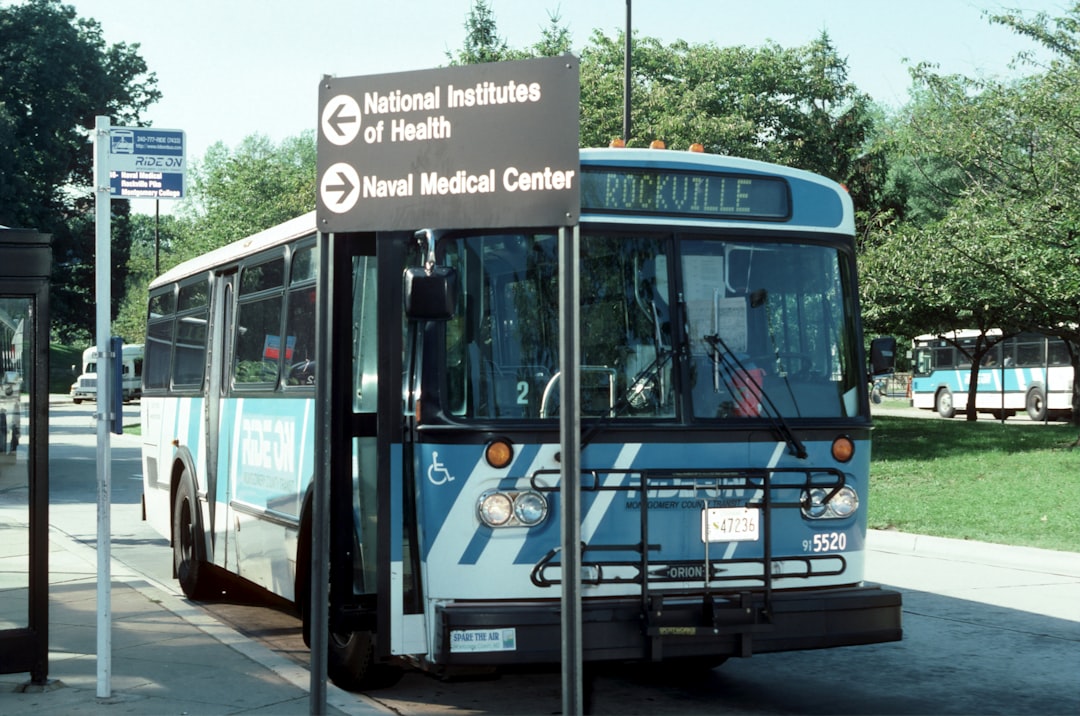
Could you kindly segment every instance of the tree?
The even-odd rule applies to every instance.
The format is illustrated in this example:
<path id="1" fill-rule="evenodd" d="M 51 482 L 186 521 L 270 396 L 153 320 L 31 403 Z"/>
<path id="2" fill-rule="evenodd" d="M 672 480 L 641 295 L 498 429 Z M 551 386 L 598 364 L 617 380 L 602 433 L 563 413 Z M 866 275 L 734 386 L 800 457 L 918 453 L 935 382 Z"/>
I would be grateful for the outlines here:
<path id="1" fill-rule="evenodd" d="M 219 247 L 308 212 L 314 208 L 316 192 L 316 143 L 314 129 L 275 144 L 268 138 L 259 134 L 247 136 L 234 151 L 219 142 L 209 148 L 200 163 L 193 167 L 191 174 L 190 199 L 179 214 L 189 222 L 185 232 L 162 266 L 170 266 L 180 261 Z"/>
<path id="2" fill-rule="evenodd" d="M 140 214 L 131 214 L 129 232 L 132 238 L 123 297 L 116 317 L 112 325 L 112 334 L 123 337 L 126 343 L 139 343 L 144 341 L 147 316 L 147 289 L 151 280 L 165 268 L 156 266 L 156 257 L 160 243 L 160 251 L 169 261 L 182 243 L 182 235 L 191 232 L 186 221 L 174 215 L 164 215 L 156 217 Z"/>
<path id="3" fill-rule="evenodd" d="M 505 39 L 497 33 L 497 23 L 492 9 L 486 0 L 475 0 L 470 9 L 464 25 L 466 32 L 464 45 L 456 56 L 448 50 L 447 58 L 452 66 L 484 63 L 526 58 L 529 54 L 519 51 L 510 49 Z"/>
<path id="4" fill-rule="evenodd" d="M 549 14 L 549 24 L 543 28 L 541 40 L 533 45 L 531 49 L 535 56 L 542 57 L 554 57 L 572 53 L 571 36 L 568 27 L 562 24 L 560 15 L 557 11 Z"/>
<path id="5" fill-rule="evenodd" d="M 92 302 L 94 229 L 93 222 L 93 198 L 88 191 L 92 181 L 92 130 L 97 115 L 110 116 L 117 125 L 138 125 L 141 112 L 160 98 L 154 74 L 149 73 L 136 44 L 106 45 L 98 22 L 77 17 L 74 9 L 55 0 L 30 0 L 17 5 L 0 7 L 0 145 L 0 224 L 34 228 L 53 235 L 54 272 L 51 308 L 54 330 L 62 339 L 86 339 L 93 322 Z M 128 239 L 119 232 L 115 233 L 113 284 L 122 286 Z M 127 214 L 127 202 L 115 202 L 112 209 L 118 217 Z"/>
<path id="6" fill-rule="evenodd" d="M 949 286 L 948 295 L 964 311 L 955 318 L 972 322 L 982 314 L 1004 330 L 1029 328 L 1060 336 L 1069 344 L 1076 378 L 1080 377 L 1080 188 L 1075 180 L 1080 162 L 1080 5 L 1076 3 L 1065 17 L 1051 21 L 1043 14 L 1030 21 L 1017 14 L 991 17 L 1042 43 L 1059 55 L 1040 72 L 1013 82 L 938 75 L 934 67 L 922 64 L 913 72 L 920 89 L 912 110 L 903 150 L 909 167 L 914 167 L 929 188 L 922 196 L 940 198 L 938 205 L 927 201 L 926 222 L 905 236 L 907 256 L 931 256 L 951 269 L 939 279 Z M 1074 380 L 1073 419 L 1080 425 L 1080 380 Z M 911 278 L 917 286 L 933 280 L 929 272 Z M 909 296 L 906 306 L 920 313 L 917 296 Z M 887 243 L 891 237 L 884 235 L 878 243 Z"/>
<path id="7" fill-rule="evenodd" d="M 847 80 L 846 61 L 841 58 L 826 33 L 805 46 L 786 50 L 773 42 L 757 48 L 717 46 L 676 41 L 667 46 L 656 38 L 636 37 L 632 45 L 632 125 L 635 135 L 628 140 L 628 146 L 648 146 L 652 139 L 663 139 L 668 146 L 681 149 L 700 142 L 708 152 L 769 161 L 817 172 L 858 189 L 856 204 L 869 202 L 885 178 L 880 156 L 866 157 L 875 123 L 870 99 Z M 624 40 L 595 31 L 582 53 L 581 134 L 583 146 L 604 146 L 622 131 Z"/>
<path id="8" fill-rule="evenodd" d="M 220 142 L 209 147 L 203 159 L 191 168 L 189 175 L 188 199 L 174 216 L 161 216 L 160 237 L 160 265 L 155 268 L 155 226 L 152 217 L 132 216 L 130 223 L 132 245 L 127 268 L 126 291 L 112 330 L 130 342 L 142 340 L 145 330 L 148 285 L 155 276 L 184 261 L 311 211 L 315 199 L 316 145 L 314 131 L 308 131 L 275 144 L 263 135 L 249 135 L 233 151 Z"/>

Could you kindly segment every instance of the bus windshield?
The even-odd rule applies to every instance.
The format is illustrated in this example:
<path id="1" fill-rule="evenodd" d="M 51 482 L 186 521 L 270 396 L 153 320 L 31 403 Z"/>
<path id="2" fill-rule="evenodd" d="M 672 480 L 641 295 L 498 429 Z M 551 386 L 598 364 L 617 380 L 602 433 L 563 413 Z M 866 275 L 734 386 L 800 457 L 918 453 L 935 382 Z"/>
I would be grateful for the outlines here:
<path id="1" fill-rule="evenodd" d="M 580 252 L 581 297 L 580 314 L 580 407 L 582 416 L 629 420 L 713 420 L 857 416 L 859 381 L 848 261 L 835 247 L 652 233 L 582 233 Z M 557 236 L 552 233 L 501 233 L 451 237 L 443 245 L 446 263 L 457 270 L 463 291 L 456 316 L 446 325 L 446 409 L 452 416 L 467 419 L 557 419 L 559 398 L 558 269 Z"/>

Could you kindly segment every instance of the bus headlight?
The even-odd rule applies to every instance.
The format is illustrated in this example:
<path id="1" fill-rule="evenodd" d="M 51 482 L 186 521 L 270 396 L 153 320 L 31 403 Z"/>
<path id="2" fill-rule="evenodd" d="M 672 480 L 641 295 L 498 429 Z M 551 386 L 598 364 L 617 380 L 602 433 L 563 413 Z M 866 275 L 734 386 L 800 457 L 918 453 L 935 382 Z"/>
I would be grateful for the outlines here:
<path id="1" fill-rule="evenodd" d="M 547 499 L 541 493 L 531 490 L 513 491 L 488 490 L 481 494 L 477 504 L 477 514 L 482 523 L 490 527 L 531 527 L 540 523 L 546 518 L 548 511 Z"/>
<path id="2" fill-rule="evenodd" d="M 821 488 L 815 488 L 807 492 L 803 492 L 802 503 L 802 510 L 804 515 L 811 519 L 825 518 L 828 508 L 824 501 L 827 495 L 827 491 Z"/>
<path id="3" fill-rule="evenodd" d="M 859 500 L 856 491 L 849 486 L 845 485 L 838 490 L 831 499 L 827 499 L 831 491 L 824 488 L 815 488 L 803 491 L 801 502 L 803 515 L 809 519 L 841 519 L 849 517 L 856 512 L 859 506 Z"/>
<path id="4" fill-rule="evenodd" d="M 539 493 L 532 491 L 527 491 L 518 494 L 514 500 L 514 515 L 524 526 L 531 526 L 541 523 L 546 516 L 548 507 L 545 498 Z"/>
<path id="5" fill-rule="evenodd" d="M 488 491 L 481 495 L 478 506 L 478 514 L 481 521 L 491 527 L 497 527 L 506 524 L 513 515 L 513 500 L 505 493 Z"/>
<path id="6" fill-rule="evenodd" d="M 851 516 L 858 509 L 859 503 L 858 494 L 851 488 L 845 485 L 829 502 L 829 506 L 836 518 L 845 518 Z"/>

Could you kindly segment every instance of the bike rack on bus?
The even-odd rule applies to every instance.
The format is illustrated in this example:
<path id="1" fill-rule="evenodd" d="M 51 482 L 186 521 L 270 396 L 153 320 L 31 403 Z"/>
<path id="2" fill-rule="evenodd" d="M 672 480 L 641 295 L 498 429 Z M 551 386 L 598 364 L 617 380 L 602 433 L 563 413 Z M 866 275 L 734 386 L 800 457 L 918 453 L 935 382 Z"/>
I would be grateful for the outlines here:
<path id="1" fill-rule="evenodd" d="M 659 658 L 664 636 L 705 637 L 734 633 L 742 636 L 742 656 L 749 656 L 751 634 L 771 629 L 774 580 L 842 575 L 848 563 L 841 553 L 773 558 L 773 509 L 802 509 L 802 492 L 815 488 L 827 489 L 826 503 L 846 484 L 845 474 L 834 468 L 729 468 L 712 470 L 632 469 L 585 470 L 581 480 L 582 492 L 635 492 L 640 500 L 640 541 L 627 544 L 581 544 L 582 585 L 637 584 L 641 586 L 641 608 L 644 635 L 652 641 L 653 659 Z M 709 493 L 750 492 L 739 500 L 743 506 L 761 508 L 762 557 L 758 558 L 709 559 L 709 543 L 705 543 L 705 558 L 700 566 L 701 586 L 689 589 L 683 587 L 660 591 L 665 584 L 689 582 L 685 572 L 671 572 L 669 563 L 650 560 L 650 553 L 660 553 L 663 544 L 649 541 L 649 494 L 662 490 L 690 491 L 706 507 Z M 534 566 L 530 579 L 539 587 L 554 587 L 561 584 L 560 548 L 554 548 L 544 555 Z M 673 623 L 665 617 L 665 603 L 699 597 L 702 601 L 698 623 Z M 534 491 L 557 493 L 559 470 L 538 470 L 529 479 Z M 634 559 L 603 559 L 604 553 L 634 553 Z M 757 573 L 732 568 L 758 564 Z M 752 597 L 755 590 L 763 594 L 759 602 Z"/>

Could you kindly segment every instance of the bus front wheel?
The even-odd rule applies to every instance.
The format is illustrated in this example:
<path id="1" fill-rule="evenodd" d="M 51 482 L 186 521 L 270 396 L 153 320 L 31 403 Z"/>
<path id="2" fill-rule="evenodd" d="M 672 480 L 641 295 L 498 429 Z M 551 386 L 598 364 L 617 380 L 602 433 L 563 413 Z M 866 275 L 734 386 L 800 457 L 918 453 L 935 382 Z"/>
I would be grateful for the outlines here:
<path id="1" fill-rule="evenodd" d="M 174 564 L 174 573 L 185 595 L 193 599 L 201 599 L 209 594 L 211 577 L 207 574 L 209 566 L 205 561 L 199 543 L 203 536 L 194 487 L 186 469 L 181 476 L 173 505 L 172 540 Z"/>
<path id="2" fill-rule="evenodd" d="M 941 417 L 950 419 L 954 417 L 956 413 L 952 393 L 946 388 L 942 388 L 937 394 L 935 400 L 935 408 Z"/>
<path id="3" fill-rule="evenodd" d="M 1036 421 L 1042 421 L 1046 419 L 1047 415 L 1047 409 L 1045 397 L 1041 388 L 1036 387 L 1029 391 L 1026 398 L 1026 410 L 1031 420 Z"/>
<path id="4" fill-rule="evenodd" d="M 352 691 L 365 691 L 388 687 L 397 683 L 403 675 L 402 669 L 396 666 L 376 663 L 374 635 L 371 631 L 355 631 L 344 634 L 330 632 L 328 642 L 327 676 L 339 687 Z"/>

